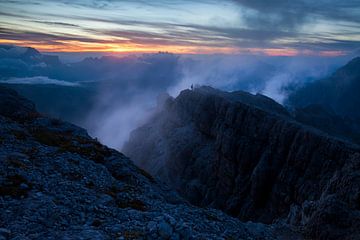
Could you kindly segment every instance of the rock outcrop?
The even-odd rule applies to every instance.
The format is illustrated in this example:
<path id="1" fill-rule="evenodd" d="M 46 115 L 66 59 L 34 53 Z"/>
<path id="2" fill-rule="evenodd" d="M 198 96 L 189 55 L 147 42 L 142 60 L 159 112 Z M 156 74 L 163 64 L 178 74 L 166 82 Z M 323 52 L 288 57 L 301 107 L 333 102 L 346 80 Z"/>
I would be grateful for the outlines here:
<path id="1" fill-rule="evenodd" d="M 140 166 L 171 186 L 192 203 L 203 207 L 208 206 L 220 209 L 229 214 L 243 220 L 259 221 L 264 223 L 287 222 L 298 228 L 310 239 L 358 239 L 360 235 L 360 151 L 358 146 L 333 138 L 318 130 L 303 125 L 294 120 L 281 105 L 261 95 L 253 95 L 240 92 L 226 93 L 207 87 L 201 87 L 194 90 L 183 90 L 176 99 L 168 98 L 163 107 L 143 126 L 134 131 L 123 150 L 129 156 Z"/>
<path id="2" fill-rule="evenodd" d="M 305 107 L 311 104 L 318 104 L 331 109 L 341 116 L 349 117 L 358 121 L 359 123 L 360 117 L 360 113 L 359 109 L 360 101 L 360 97 L 359 93 L 360 89 L 360 57 L 356 57 L 335 72 L 330 77 L 316 81 L 312 83 L 308 84 L 294 92 L 288 97 L 286 104 L 295 107 Z"/>
<path id="3" fill-rule="evenodd" d="M 285 103 L 292 111 L 294 118 L 302 123 L 316 127 L 332 135 L 360 144 L 360 113 L 359 109 L 360 101 L 360 56 L 353 59 L 344 66 L 340 68 L 329 77 L 307 84 L 301 88 L 291 93 Z"/>
<path id="4" fill-rule="evenodd" d="M 277 239 L 279 234 L 275 233 L 276 227 L 262 224 L 244 223 L 217 210 L 199 208 L 192 206 L 164 185 L 159 183 L 148 173 L 138 168 L 124 155 L 106 147 L 88 136 L 85 130 L 59 120 L 46 118 L 37 113 L 32 103 L 18 95 L 14 91 L 0 87 L 0 239 Z"/>
<path id="5" fill-rule="evenodd" d="M 296 108 L 292 110 L 292 115 L 297 121 L 307 125 L 312 126 L 338 138 L 340 138 L 346 141 L 350 141 L 356 144 L 360 145 L 360 122 L 348 117 L 343 116 L 338 114 L 331 109 L 325 107 L 325 106 L 317 104 L 312 104 L 301 108 Z"/>

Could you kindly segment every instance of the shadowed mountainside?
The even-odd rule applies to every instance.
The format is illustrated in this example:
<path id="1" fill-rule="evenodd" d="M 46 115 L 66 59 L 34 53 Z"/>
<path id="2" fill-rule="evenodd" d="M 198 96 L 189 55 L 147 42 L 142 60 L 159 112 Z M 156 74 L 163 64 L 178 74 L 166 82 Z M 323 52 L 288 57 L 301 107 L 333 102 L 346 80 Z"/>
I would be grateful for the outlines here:
<path id="1" fill-rule="evenodd" d="M 85 130 L 68 123 L 44 117 L 37 113 L 32 103 L 19 95 L 14 91 L 0 86 L 0 239 L 280 239 L 281 234 L 275 231 L 275 226 L 267 226 L 263 224 L 243 223 L 217 210 L 193 207 L 164 185 L 159 183 L 148 173 L 134 166 L 132 162 L 122 154 L 106 147 L 88 136 Z M 285 236 L 289 233 L 281 231 Z"/>
<path id="2" fill-rule="evenodd" d="M 163 101 L 156 114 L 143 126 L 133 132 L 129 141 L 122 150 L 137 164 L 170 185 L 191 202 L 197 205 L 215 207 L 241 219 L 270 223 L 278 221 L 284 221 L 301 228 L 307 237 L 317 239 L 355 239 L 359 237 L 360 156 L 359 147 L 331 137 L 313 128 L 305 126 L 295 121 L 281 105 L 261 95 L 253 95 L 242 92 L 225 93 L 208 87 L 201 87 L 194 90 L 183 90 L 175 100 L 169 97 Z"/>
<path id="3" fill-rule="evenodd" d="M 292 93 L 288 98 L 285 104 L 290 108 L 295 119 L 300 122 L 315 127 L 332 135 L 346 139 L 354 142 L 360 145 L 360 117 L 359 113 L 360 97 L 360 56 L 352 60 L 338 70 L 328 78 L 322 79 L 306 85 Z"/>
<path id="4" fill-rule="evenodd" d="M 337 70 L 334 74 L 329 77 L 312 83 L 307 85 L 290 95 L 286 104 L 296 107 L 305 107 L 311 104 L 318 104 L 331 109 L 341 116 L 349 117 L 359 121 L 360 119 L 360 113 L 359 109 L 360 101 L 360 57 L 358 57 L 353 59 L 344 66 Z"/>

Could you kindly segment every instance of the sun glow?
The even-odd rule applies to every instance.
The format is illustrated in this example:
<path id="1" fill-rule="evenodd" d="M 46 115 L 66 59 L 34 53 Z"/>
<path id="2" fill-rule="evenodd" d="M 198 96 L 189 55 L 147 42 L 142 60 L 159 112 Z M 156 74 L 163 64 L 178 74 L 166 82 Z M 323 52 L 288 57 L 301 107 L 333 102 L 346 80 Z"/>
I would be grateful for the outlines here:
<path id="1" fill-rule="evenodd" d="M 341 51 L 321 51 L 317 52 L 313 51 L 300 51 L 295 49 L 257 48 L 246 48 L 224 47 L 193 46 L 189 45 L 162 45 L 144 44 L 122 43 L 104 43 L 72 41 L 58 41 L 54 44 L 48 44 L 40 42 L 16 40 L 6 40 L 0 39 L 0 44 L 9 44 L 26 47 L 32 47 L 42 52 L 91 52 L 122 53 L 126 54 L 135 53 L 145 53 L 166 52 L 170 52 L 176 54 L 239 54 L 244 53 L 257 54 L 271 56 L 292 56 L 303 55 L 326 56 L 330 57 L 341 56 L 347 53 Z"/>
<path id="2" fill-rule="evenodd" d="M 42 52 L 103 52 L 126 53 L 149 53 L 162 51 L 165 52 L 169 52 L 179 54 L 206 54 L 223 53 L 227 54 L 236 53 L 237 49 L 229 47 L 207 47 L 203 46 L 171 45 L 161 45 L 143 44 L 121 43 L 93 43 L 95 42 L 89 43 L 77 41 L 57 41 L 56 44 L 46 44 L 39 42 L 28 41 L 12 40 L 4 40 L 0 39 L 0 43 L 5 44 L 12 44 L 20 46 L 29 47 L 33 47 Z"/>

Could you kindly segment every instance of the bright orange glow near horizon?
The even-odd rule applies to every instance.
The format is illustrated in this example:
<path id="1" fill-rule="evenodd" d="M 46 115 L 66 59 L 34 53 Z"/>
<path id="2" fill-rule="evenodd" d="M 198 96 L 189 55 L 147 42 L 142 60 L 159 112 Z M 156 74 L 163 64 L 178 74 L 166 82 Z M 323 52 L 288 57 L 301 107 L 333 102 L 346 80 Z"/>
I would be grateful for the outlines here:
<path id="1" fill-rule="evenodd" d="M 272 56 L 291 56 L 306 55 L 334 57 L 346 55 L 346 53 L 342 51 L 320 51 L 316 52 L 307 50 L 301 51 L 295 49 L 255 48 L 247 48 L 217 47 L 195 46 L 157 45 L 151 45 L 106 43 L 85 43 L 77 41 L 59 41 L 58 44 L 45 44 L 31 41 L 7 40 L 0 39 L 0 44 L 10 44 L 25 47 L 32 47 L 41 52 L 79 52 L 77 53 L 86 52 L 98 52 L 122 54 L 167 52 L 177 54 L 240 54 L 244 53 L 248 54 Z"/>
<path id="2" fill-rule="evenodd" d="M 177 54 L 208 54 L 221 53 L 228 54 L 237 53 L 239 49 L 228 47 L 206 47 L 200 46 L 162 45 L 150 45 L 114 43 L 86 43 L 75 41 L 65 41 L 57 42 L 60 44 L 44 44 L 30 41 L 26 41 L 12 40 L 12 41 L 0 39 L 0 43 L 5 44 L 11 44 L 24 47 L 32 47 L 42 52 L 99 52 L 122 53 L 140 53 L 165 52 L 169 52 Z"/>
<path id="3" fill-rule="evenodd" d="M 94 1 L 67 1 L 33 0 L 19 1 L 0 1 L 0 43 L 29 47 L 33 47 L 42 52 L 83 52 L 130 53 L 140 53 L 169 52 L 177 54 L 249 54 L 271 56 L 314 56 L 334 57 L 358 52 L 360 40 L 357 17 L 360 13 L 360 5 L 353 3 L 334 2 L 325 7 L 328 11 L 322 11 L 316 8 L 312 9 L 313 3 L 306 1 L 303 9 L 294 1 L 289 1 L 285 8 L 282 1 L 274 3 L 265 1 L 261 4 L 249 3 L 245 1 L 237 1 L 227 0 L 219 2 L 213 0 L 193 1 Z M 295 11 L 283 11 L 288 8 Z"/>

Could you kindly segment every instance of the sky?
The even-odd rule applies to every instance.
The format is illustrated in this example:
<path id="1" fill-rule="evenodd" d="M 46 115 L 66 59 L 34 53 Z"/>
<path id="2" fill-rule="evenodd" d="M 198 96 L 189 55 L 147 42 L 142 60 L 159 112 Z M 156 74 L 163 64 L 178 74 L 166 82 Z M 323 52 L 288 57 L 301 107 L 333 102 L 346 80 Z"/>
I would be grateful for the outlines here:
<path id="1" fill-rule="evenodd" d="M 360 49 L 360 0 L 261 0 L 199 0 L 195 1 L 183 0 L 140 0 L 136 1 L 126 0 L 121 1 L 109 0 L 30 0 L 26 1 L 14 0 L 0 0 L 0 44 L 10 44 L 34 47 L 43 52 L 103 52 L 126 53 L 142 53 L 164 51 L 182 54 L 260 54 L 280 56 L 312 55 L 327 56 L 335 56 L 358 53 Z"/>

